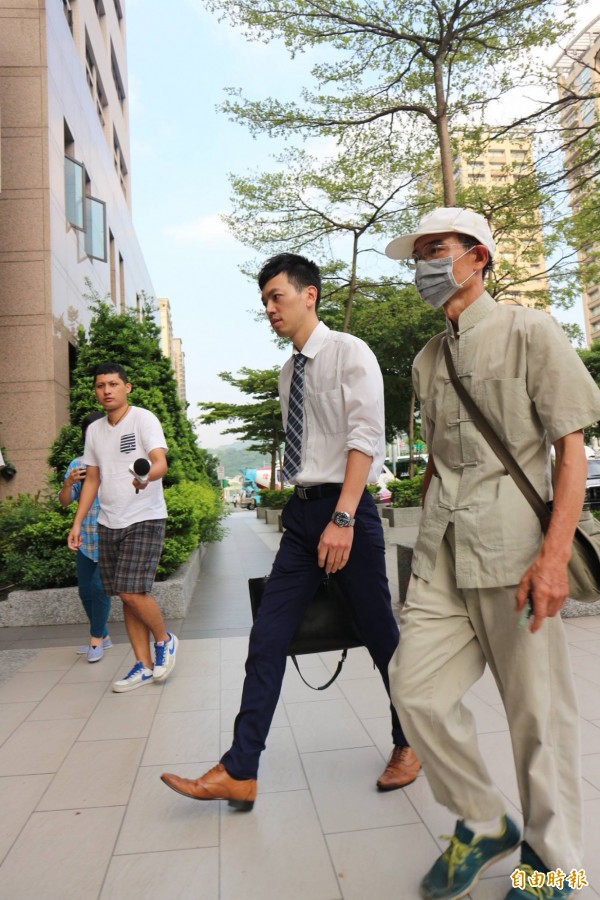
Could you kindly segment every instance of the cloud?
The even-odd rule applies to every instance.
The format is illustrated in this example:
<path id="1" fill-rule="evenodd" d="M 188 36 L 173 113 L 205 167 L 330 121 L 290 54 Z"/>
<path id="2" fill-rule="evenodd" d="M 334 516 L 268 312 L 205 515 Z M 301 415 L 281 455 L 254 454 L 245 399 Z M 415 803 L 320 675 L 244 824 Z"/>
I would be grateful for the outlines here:
<path id="1" fill-rule="evenodd" d="M 193 220 L 166 228 L 165 233 L 180 243 L 203 243 L 213 241 L 234 240 L 222 219 L 220 214 L 215 213 L 199 217 Z"/>

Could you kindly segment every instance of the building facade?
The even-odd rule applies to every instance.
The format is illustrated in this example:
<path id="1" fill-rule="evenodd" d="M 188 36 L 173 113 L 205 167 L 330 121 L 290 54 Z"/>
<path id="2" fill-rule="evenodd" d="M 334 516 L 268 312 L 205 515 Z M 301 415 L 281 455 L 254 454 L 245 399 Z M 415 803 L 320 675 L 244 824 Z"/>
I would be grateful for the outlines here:
<path id="1" fill-rule="evenodd" d="M 187 406 L 185 374 L 185 356 L 182 346 L 182 339 L 173 336 L 173 329 L 170 302 L 168 298 L 158 298 L 157 302 L 159 311 L 161 336 L 160 341 L 163 355 L 171 360 L 172 365 L 177 385 L 178 396 L 185 410 Z"/>
<path id="2" fill-rule="evenodd" d="M 152 283 L 131 221 L 129 126 L 125 21 L 122 0 L 0 0 L 0 87 L 2 171 L 0 215 L 0 443 L 17 472 L 13 482 L 0 482 L 0 496 L 36 491 L 46 484 L 48 450 L 62 425 L 68 422 L 70 373 L 74 363 L 77 328 L 89 325 L 90 314 L 85 296 L 91 289 L 111 298 L 118 310 L 138 305 L 141 291 L 153 295 Z"/>
<path id="3" fill-rule="evenodd" d="M 547 297 L 548 285 L 545 273 L 546 265 L 543 253 L 543 238 L 540 219 L 538 215 L 534 223 L 528 222 L 527 229 L 497 234 L 497 260 L 493 266 L 500 291 L 499 302 L 514 302 L 530 306 L 540 306 L 540 296 Z M 454 174 L 457 185 L 464 188 L 479 185 L 485 188 L 499 188 L 518 179 L 521 172 L 530 172 L 533 166 L 532 145 L 531 137 L 526 134 L 516 136 L 495 138 L 488 141 L 483 151 L 474 156 L 461 148 L 454 157 Z M 515 269 L 519 272 L 518 283 L 513 283 Z M 508 286 L 502 291 L 503 280 Z M 491 225 L 494 231 L 494 221 Z"/>
<path id="4" fill-rule="evenodd" d="M 561 113 L 561 126 L 575 136 L 583 136 L 600 122 L 600 16 L 598 16 L 571 41 L 555 65 L 558 74 L 559 90 L 563 97 L 570 93 L 588 98 L 564 107 Z M 584 284 L 582 298 L 585 328 L 588 345 L 600 338 L 600 281 Z M 577 213 L 585 195 L 585 187 L 579 188 L 571 177 L 570 182 L 569 202 L 573 211 Z M 579 262 L 583 271 L 589 265 L 591 254 L 600 254 L 600 243 L 596 241 L 590 244 L 587 249 L 579 252 Z M 565 161 L 567 170 L 572 168 L 578 148 L 575 140 L 570 142 L 570 149 Z M 596 141 L 600 131 L 596 128 Z"/>

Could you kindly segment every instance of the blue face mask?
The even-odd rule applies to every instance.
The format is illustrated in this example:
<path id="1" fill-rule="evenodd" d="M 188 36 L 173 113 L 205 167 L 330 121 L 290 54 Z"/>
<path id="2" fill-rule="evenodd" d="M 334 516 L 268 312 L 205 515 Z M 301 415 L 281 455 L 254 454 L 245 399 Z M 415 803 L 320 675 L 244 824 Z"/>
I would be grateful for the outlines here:
<path id="1" fill-rule="evenodd" d="M 472 248 L 469 248 L 462 254 L 454 259 L 450 256 L 431 260 L 418 260 L 416 264 L 415 283 L 418 293 L 424 301 L 434 309 L 439 308 L 451 298 L 476 272 L 472 272 L 461 284 L 457 282 L 453 274 L 453 263 L 469 253 Z"/>

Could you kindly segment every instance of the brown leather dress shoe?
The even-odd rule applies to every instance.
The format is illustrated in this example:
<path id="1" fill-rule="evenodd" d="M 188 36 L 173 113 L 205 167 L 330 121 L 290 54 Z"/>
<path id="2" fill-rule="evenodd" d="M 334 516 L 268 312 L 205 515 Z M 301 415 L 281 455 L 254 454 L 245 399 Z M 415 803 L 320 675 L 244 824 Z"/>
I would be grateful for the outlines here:
<path id="1" fill-rule="evenodd" d="M 209 800 L 222 799 L 228 801 L 228 805 L 238 810 L 247 811 L 252 809 L 256 798 L 257 790 L 257 779 L 236 780 L 229 775 L 223 764 L 219 763 L 204 774 L 195 780 L 181 777 L 175 774 L 164 773 L 160 776 L 162 781 L 173 790 L 187 797 L 200 800 Z"/>
<path id="2" fill-rule="evenodd" d="M 385 769 L 377 782 L 377 786 L 380 791 L 390 791 L 402 788 L 413 782 L 417 776 L 421 767 L 414 751 L 408 746 L 399 747 L 395 746 Z"/>

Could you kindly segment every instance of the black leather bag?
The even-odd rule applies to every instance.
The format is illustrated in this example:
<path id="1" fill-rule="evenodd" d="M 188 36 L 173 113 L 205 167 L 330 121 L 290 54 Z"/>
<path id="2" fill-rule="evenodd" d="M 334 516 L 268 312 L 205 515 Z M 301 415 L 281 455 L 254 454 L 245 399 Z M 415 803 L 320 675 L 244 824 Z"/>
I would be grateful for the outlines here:
<path id="1" fill-rule="evenodd" d="M 307 607 L 302 620 L 286 652 L 291 658 L 303 681 L 315 690 L 323 690 L 335 681 L 341 670 L 349 648 L 363 646 L 364 642 L 360 635 L 352 617 L 349 606 L 334 579 L 325 578 Z M 301 674 L 296 658 L 298 655 L 331 651 L 342 650 L 342 656 L 333 677 L 325 684 L 317 688 L 307 682 Z M 264 589 L 268 576 L 249 579 L 249 588 L 253 622 L 257 618 Z"/>

